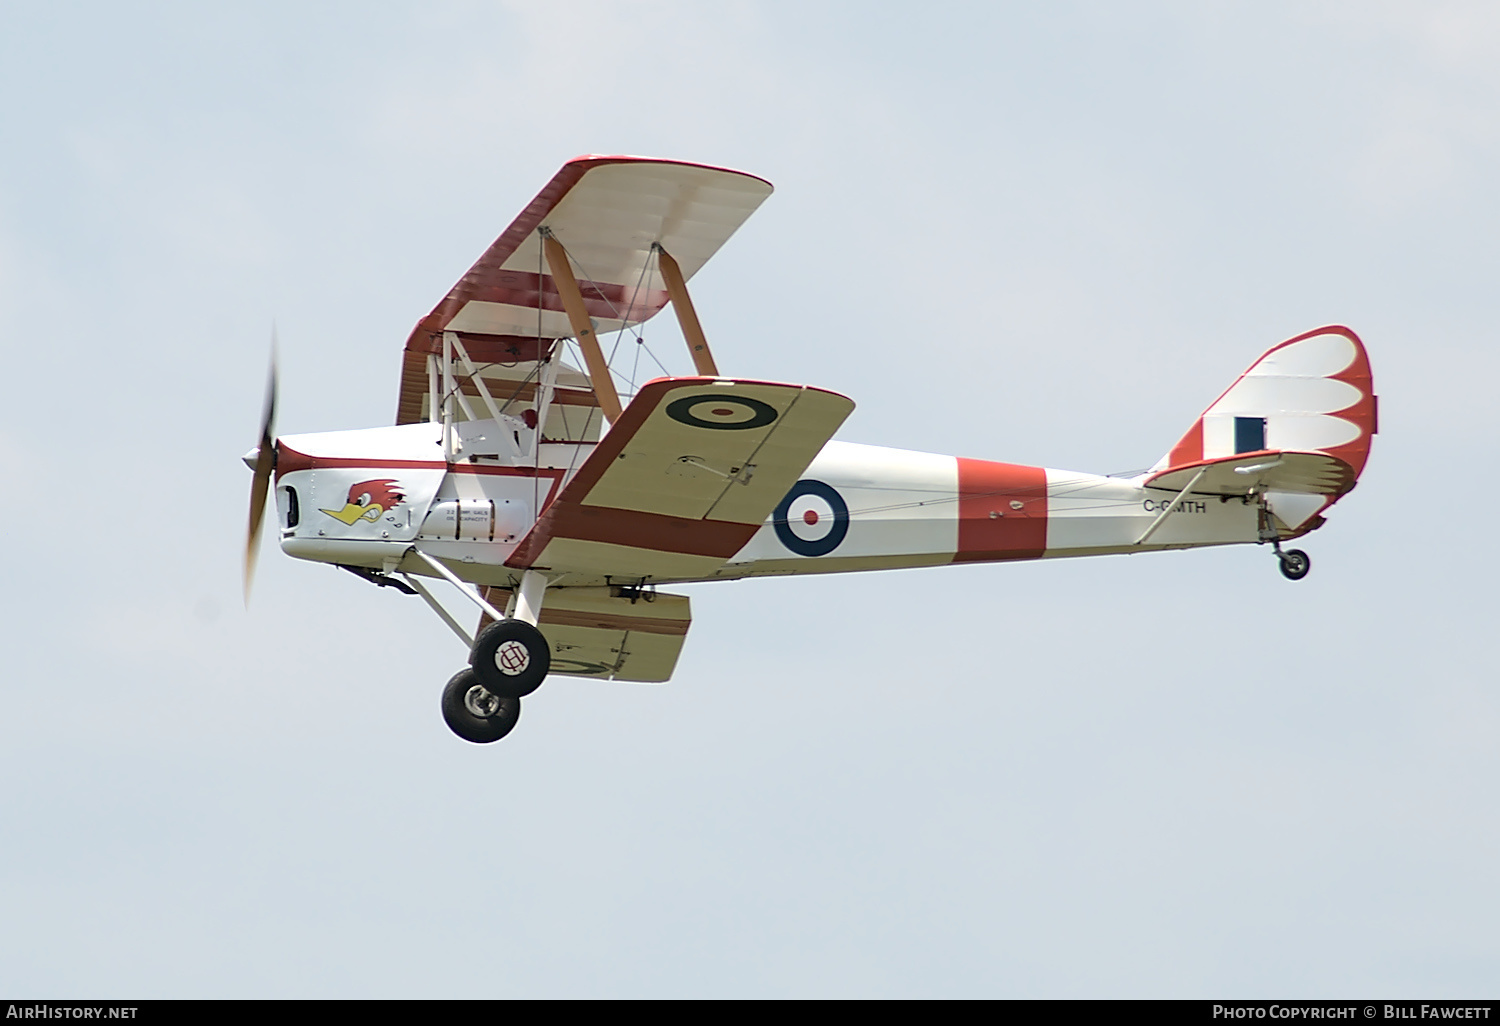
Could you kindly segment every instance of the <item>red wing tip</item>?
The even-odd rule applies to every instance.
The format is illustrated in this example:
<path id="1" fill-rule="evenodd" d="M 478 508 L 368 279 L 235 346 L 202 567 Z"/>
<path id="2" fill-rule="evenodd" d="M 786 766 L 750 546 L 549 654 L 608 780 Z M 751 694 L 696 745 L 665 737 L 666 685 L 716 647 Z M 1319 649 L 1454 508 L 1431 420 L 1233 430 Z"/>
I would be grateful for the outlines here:
<path id="1" fill-rule="evenodd" d="M 723 376 L 707 376 L 687 375 L 679 376 L 656 377 L 644 383 L 637 394 L 655 386 L 663 389 L 722 383 L 727 386 L 738 385 L 758 385 L 782 388 L 805 389 L 809 391 L 831 395 L 853 402 L 849 397 L 831 389 L 794 382 L 781 382 L 757 379 L 746 379 Z"/>
<path id="2" fill-rule="evenodd" d="M 770 181 L 761 176 L 735 168 L 677 159 L 618 154 L 584 154 L 571 158 L 564 162 L 564 168 L 575 165 L 601 166 L 612 164 L 652 164 L 698 168 L 706 170 L 731 174 L 756 180 L 771 188 L 775 188 Z"/>

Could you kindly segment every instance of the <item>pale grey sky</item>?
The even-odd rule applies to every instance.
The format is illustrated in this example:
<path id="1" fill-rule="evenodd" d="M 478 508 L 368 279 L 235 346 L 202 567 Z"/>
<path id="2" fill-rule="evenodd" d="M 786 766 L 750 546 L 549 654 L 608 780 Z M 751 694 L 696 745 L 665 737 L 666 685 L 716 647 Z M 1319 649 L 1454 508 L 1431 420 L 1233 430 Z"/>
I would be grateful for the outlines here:
<path id="1" fill-rule="evenodd" d="M 1493 447 L 1500 14 L 1490 3 L 662 3 L 9 4 L 0 15 L 0 330 L 8 365 L 0 473 L 19 519 L 0 601 L 0 992 L 42 996 L 1478 996 L 1496 989 L 1497 744 Z M 1105 473 L 1149 465 L 1264 348 L 1325 322 L 1349 324 L 1371 350 L 1383 429 L 1361 485 L 1306 542 L 1314 572 L 1292 585 L 1257 548 L 694 587 L 695 622 L 674 682 L 661 687 L 552 680 L 501 745 L 470 747 L 447 733 L 437 697 L 465 654 L 417 601 L 265 549 L 251 612 L 241 609 L 238 558 L 270 324 L 280 325 L 283 432 L 389 424 L 405 335 L 568 156 L 633 152 L 736 166 L 769 177 L 779 190 L 694 282 L 698 308 L 725 372 L 834 387 L 859 403 L 842 439 Z M 688 361 L 665 320 L 645 333 L 674 370 Z"/>

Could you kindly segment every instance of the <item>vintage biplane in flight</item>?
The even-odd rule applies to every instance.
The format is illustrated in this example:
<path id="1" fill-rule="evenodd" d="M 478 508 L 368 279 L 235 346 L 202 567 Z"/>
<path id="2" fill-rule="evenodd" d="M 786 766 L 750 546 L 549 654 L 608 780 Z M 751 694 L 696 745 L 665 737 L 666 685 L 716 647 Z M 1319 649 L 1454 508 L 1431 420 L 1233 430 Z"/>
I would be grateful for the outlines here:
<path id="1" fill-rule="evenodd" d="M 552 674 L 659 683 L 670 678 L 691 621 L 688 597 L 656 589 L 675 583 L 1268 543 L 1288 579 L 1306 575 L 1309 557 L 1281 545 L 1322 525 L 1325 510 L 1355 486 L 1377 427 L 1370 366 L 1361 341 L 1345 327 L 1322 327 L 1269 349 L 1210 406 L 1151 470 L 1128 477 L 1104 476 L 832 441 L 855 403 L 822 387 L 729 377 L 718 370 L 685 285 L 773 190 L 751 174 L 685 162 L 616 156 L 585 156 L 569 161 L 410 335 L 404 350 L 395 427 L 275 437 L 274 371 L 258 448 L 244 457 L 254 470 L 245 587 L 273 477 L 279 544 L 291 556 L 340 566 L 369 582 L 422 597 L 464 642 L 470 663 L 447 683 L 440 706 L 452 731 L 472 743 L 498 740 L 516 725 L 521 700 Z M 632 331 L 671 303 L 698 373 L 648 381 L 622 402 L 598 336 Z M 438 579 L 450 583 L 482 612 L 472 635 L 433 594 Z"/>

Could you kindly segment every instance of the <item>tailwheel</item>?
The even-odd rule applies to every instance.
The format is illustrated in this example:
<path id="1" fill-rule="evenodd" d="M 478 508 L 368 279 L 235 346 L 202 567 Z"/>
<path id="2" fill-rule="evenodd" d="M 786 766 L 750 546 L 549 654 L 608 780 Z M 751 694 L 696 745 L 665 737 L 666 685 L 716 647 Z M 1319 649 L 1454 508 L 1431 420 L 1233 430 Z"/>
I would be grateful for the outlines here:
<path id="1" fill-rule="evenodd" d="M 514 727 L 520 715 L 521 699 L 496 695 L 480 684 L 472 670 L 466 667 L 453 677 L 444 689 L 441 706 L 444 719 L 451 730 L 462 739 L 475 743 L 490 743 L 505 737 Z"/>
<path id="2" fill-rule="evenodd" d="M 1291 580 L 1301 580 L 1309 573 L 1311 563 L 1310 558 L 1303 550 L 1293 549 L 1278 552 L 1280 571 L 1287 578 Z"/>
<path id="3" fill-rule="evenodd" d="M 535 626 L 519 619 L 507 619 L 492 623 L 480 633 L 473 646 L 470 662 L 477 681 L 492 693 L 503 697 L 519 699 L 534 692 L 542 683 L 550 669 L 550 648 L 545 638 Z"/>

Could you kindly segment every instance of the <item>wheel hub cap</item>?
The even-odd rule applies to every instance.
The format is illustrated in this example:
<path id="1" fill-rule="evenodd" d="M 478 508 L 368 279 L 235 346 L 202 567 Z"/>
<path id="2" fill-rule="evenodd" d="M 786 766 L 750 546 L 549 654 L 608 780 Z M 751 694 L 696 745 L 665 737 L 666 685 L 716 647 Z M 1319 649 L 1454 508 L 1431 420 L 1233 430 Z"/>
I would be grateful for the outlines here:
<path id="1" fill-rule="evenodd" d="M 502 673 L 508 676 L 516 676 L 524 672 L 530 664 L 531 660 L 527 647 L 518 640 L 507 640 L 496 648 L 494 659 L 497 668 Z"/>
<path id="2" fill-rule="evenodd" d="M 488 719 L 499 711 L 501 699 L 480 685 L 473 685 L 465 694 L 464 703 L 467 710 L 476 717 Z"/>

